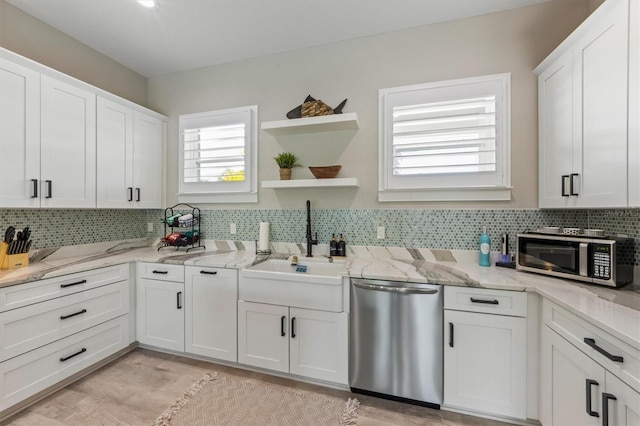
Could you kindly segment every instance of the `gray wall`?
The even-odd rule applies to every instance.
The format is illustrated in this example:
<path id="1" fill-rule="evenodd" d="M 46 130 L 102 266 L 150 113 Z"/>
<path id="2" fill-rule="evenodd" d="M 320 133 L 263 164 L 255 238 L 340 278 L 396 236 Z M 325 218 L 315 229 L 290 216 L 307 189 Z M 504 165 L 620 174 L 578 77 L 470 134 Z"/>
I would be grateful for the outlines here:
<path id="1" fill-rule="evenodd" d="M 0 0 L 0 46 L 45 65 L 141 105 L 146 106 L 147 98 L 147 79 L 141 75 L 120 64 L 9 4 L 4 0 Z"/>
<path id="2" fill-rule="evenodd" d="M 307 49 L 205 68 L 150 79 L 148 88 L 149 106 L 171 117 L 168 128 L 166 188 L 168 205 L 177 200 L 178 146 L 177 117 L 181 114 L 258 104 L 260 121 L 280 120 L 288 110 L 297 105 L 309 94 L 335 106 L 344 98 L 350 98 L 344 112 L 357 112 L 361 127 L 351 141 L 319 138 L 275 139 L 264 132 L 259 133 L 259 180 L 277 179 L 278 171 L 272 157 L 280 151 L 290 150 L 299 155 L 304 165 L 342 164 L 342 177 L 357 177 L 361 183 L 359 190 L 347 189 L 280 190 L 260 189 L 259 204 L 210 206 L 214 209 L 226 208 L 263 209 L 300 208 L 305 199 L 310 198 L 321 208 L 537 208 L 537 80 L 532 71 L 564 38 L 588 16 L 593 6 L 590 0 L 554 0 L 543 4 L 461 20 L 426 26 Z M 512 72 L 512 170 L 513 198 L 511 202 L 482 203 L 377 203 L 377 95 L 379 89 L 397 86 L 503 72 Z M 294 169 L 294 178 L 311 177 L 307 169 Z"/>

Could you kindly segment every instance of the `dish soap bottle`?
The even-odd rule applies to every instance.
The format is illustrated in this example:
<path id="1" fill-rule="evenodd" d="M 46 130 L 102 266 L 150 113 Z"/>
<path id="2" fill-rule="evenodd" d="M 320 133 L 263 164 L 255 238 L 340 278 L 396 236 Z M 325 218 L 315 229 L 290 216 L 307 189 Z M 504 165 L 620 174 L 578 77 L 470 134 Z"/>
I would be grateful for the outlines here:
<path id="1" fill-rule="evenodd" d="M 338 244 L 336 239 L 335 234 L 332 234 L 332 238 L 330 242 L 330 256 L 337 256 L 337 244 Z"/>
<path id="2" fill-rule="evenodd" d="M 480 235 L 479 244 L 480 251 L 479 260 L 479 266 L 490 266 L 490 256 L 491 240 L 487 232 L 487 227 L 483 226 L 482 234 Z"/>
<path id="3" fill-rule="evenodd" d="M 346 243 L 344 239 L 343 234 L 340 234 L 340 239 L 337 243 L 337 255 L 340 256 L 346 256 Z"/>

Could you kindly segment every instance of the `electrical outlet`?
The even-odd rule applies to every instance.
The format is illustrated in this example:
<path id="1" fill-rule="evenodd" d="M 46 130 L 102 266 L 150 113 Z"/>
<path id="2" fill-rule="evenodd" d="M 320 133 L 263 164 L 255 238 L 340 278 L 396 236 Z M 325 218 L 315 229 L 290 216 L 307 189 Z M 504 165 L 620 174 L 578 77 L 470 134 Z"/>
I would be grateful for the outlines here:
<path id="1" fill-rule="evenodd" d="M 230 223 L 230 234 L 236 234 L 237 230 L 236 225 L 235 223 Z"/>
<path id="2" fill-rule="evenodd" d="M 383 226 L 378 226 L 377 229 L 377 239 L 384 239 L 385 237 L 385 227 Z"/>
<path id="3" fill-rule="evenodd" d="M 153 232 L 154 229 L 153 222 L 148 222 L 147 227 L 147 232 Z"/>

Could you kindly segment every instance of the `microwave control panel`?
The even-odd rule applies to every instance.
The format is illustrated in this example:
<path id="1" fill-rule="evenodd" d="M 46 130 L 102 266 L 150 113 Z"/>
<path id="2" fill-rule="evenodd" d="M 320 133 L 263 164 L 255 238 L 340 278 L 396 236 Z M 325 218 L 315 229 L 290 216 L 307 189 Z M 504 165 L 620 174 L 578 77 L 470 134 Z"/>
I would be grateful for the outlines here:
<path id="1" fill-rule="evenodd" d="M 592 277 L 599 279 L 607 280 L 611 279 L 611 246 L 604 244 L 594 244 L 593 247 L 592 258 L 593 266 L 593 273 Z"/>

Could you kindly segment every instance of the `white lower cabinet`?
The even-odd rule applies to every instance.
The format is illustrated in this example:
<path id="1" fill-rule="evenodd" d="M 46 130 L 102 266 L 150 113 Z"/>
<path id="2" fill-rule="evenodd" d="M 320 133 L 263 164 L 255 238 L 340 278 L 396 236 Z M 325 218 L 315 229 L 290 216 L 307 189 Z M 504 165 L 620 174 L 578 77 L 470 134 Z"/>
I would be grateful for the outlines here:
<path id="1" fill-rule="evenodd" d="M 445 287 L 444 336 L 444 406 L 494 415 L 526 419 L 526 334 L 526 318 L 522 317 L 504 315 L 503 312 L 518 313 L 519 306 L 523 306 L 526 313 L 526 295 L 522 293 L 476 289 Z M 495 314 L 483 313 L 492 308 Z M 453 309 L 466 309 L 470 312 Z M 477 309 L 481 312 L 472 312 Z"/>
<path id="2" fill-rule="evenodd" d="M 185 266 L 185 352 L 233 362 L 237 362 L 237 302 L 238 298 L 237 273 L 236 269 L 229 269 L 189 266 Z"/>
<path id="3" fill-rule="evenodd" d="M 640 375 L 638 359 L 640 353 L 588 323 L 546 300 L 543 305 L 544 321 L 541 334 L 541 369 L 540 394 L 541 398 L 540 421 L 545 426 L 560 425 L 578 425 L 582 426 L 597 425 L 620 425 L 625 426 L 640 425 L 640 392 L 637 379 Z M 625 378 L 624 382 L 617 374 Z"/>
<path id="4" fill-rule="evenodd" d="M 315 379 L 344 384 L 348 384 L 348 314 L 344 312 L 327 312 L 276 305 L 238 301 L 238 362 L 275 371 L 285 372 Z"/>
<path id="5" fill-rule="evenodd" d="M 171 350 L 184 352 L 184 283 L 138 278 L 137 285 L 137 338 L 140 343 Z"/>

